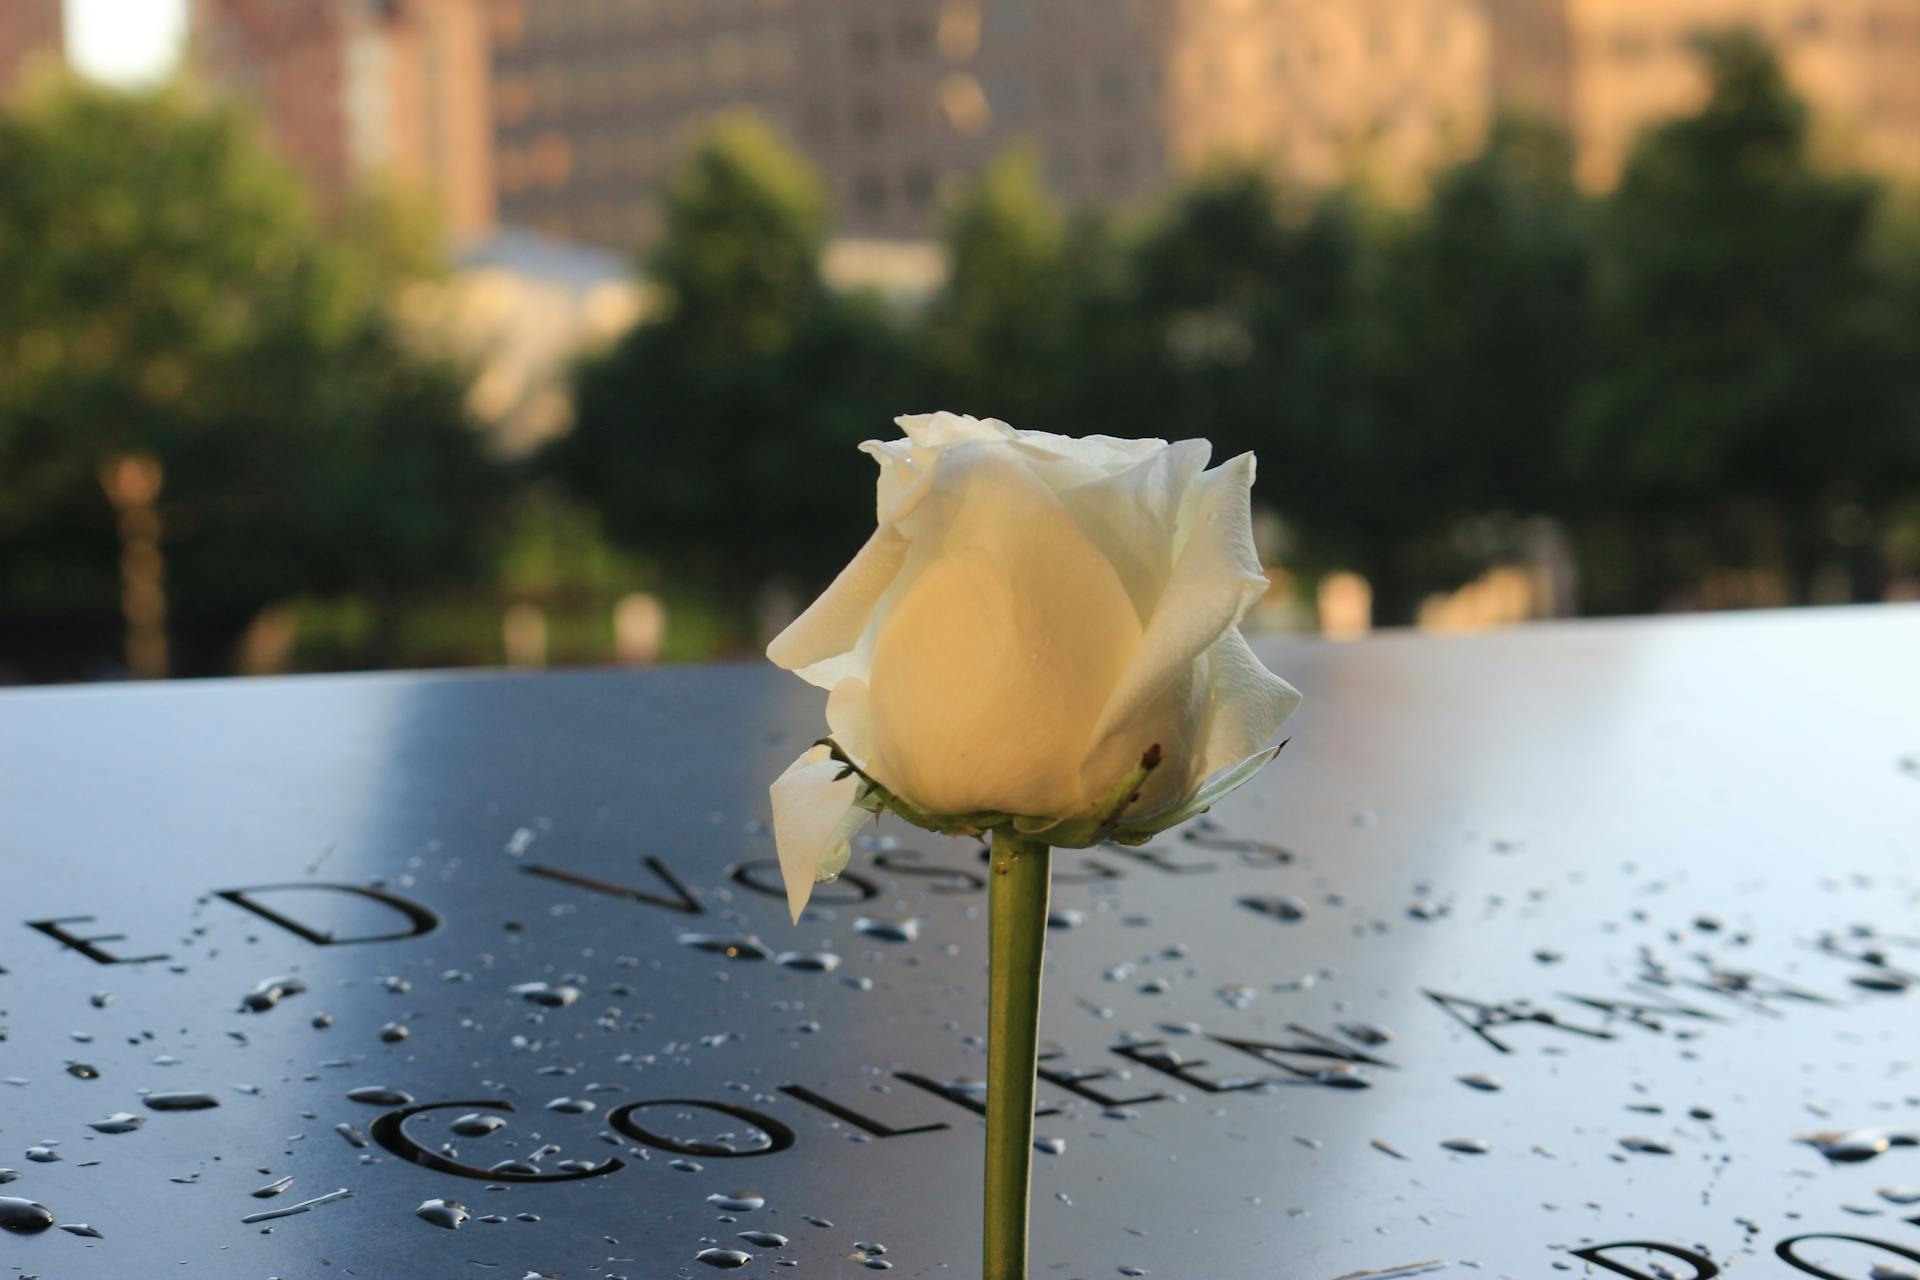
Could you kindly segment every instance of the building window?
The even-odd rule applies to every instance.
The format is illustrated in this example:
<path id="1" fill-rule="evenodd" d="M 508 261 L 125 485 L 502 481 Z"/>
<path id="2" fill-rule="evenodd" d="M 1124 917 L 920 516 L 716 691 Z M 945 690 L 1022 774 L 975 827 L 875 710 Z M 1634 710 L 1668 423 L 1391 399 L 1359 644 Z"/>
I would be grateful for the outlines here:
<path id="1" fill-rule="evenodd" d="M 915 167 L 906 172 L 902 185 L 903 196 L 908 206 L 916 210 L 924 210 L 932 205 L 934 199 L 935 185 L 932 173 L 924 167 Z"/>
<path id="2" fill-rule="evenodd" d="M 926 19 L 919 15 L 904 15 L 895 29 L 895 45 L 903 55 L 916 56 L 923 54 L 930 48 L 932 40 L 932 30 Z"/>
<path id="3" fill-rule="evenodd" d="M 861 214 L 871 217 L 878 217 L 885 214 L 888 202 L 885 182 L 880 175 L 870 173 L 859 176 L 854 185 L 854 204 Z"/>

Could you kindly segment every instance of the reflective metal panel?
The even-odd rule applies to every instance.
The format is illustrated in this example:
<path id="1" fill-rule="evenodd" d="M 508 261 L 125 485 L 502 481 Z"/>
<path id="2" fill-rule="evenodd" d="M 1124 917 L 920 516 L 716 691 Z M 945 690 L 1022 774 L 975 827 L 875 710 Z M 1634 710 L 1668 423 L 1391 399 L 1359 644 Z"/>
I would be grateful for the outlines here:
<path id="1" fill-rule="evenodd" d="M 797 929 L 787 923 L 766 817 L 765 783 L 819 731 L 818 697 L 781 672 L 748 667 L 626 673 L 330 678 L 7 693 L 0 706 L 0 1168 L 0 1269 L 50 1277 L 697 1276 L 746 1256 L 738 1274 L 967 1276 L 977 1247 L 985 932 L 978 846 L 885 824 Z M 1265 656 L 1308 694 L 1281 761 L 1211 817 L 1148 848 L 1061 854 L 1046 999 L 1047 1079 L 1036 1173 L 1035 1272 L 1039 1276 L 1332 1277 L 1413 1267 L 1539 1277 L 1556 1268 L 1686 1278 L 1737 1264 L 1774 1275 L 1920 1274 L 1920 882 L 1920 610 L 1876 610 L 1532 629 L 1491 637 L 1269 647 Z"/>

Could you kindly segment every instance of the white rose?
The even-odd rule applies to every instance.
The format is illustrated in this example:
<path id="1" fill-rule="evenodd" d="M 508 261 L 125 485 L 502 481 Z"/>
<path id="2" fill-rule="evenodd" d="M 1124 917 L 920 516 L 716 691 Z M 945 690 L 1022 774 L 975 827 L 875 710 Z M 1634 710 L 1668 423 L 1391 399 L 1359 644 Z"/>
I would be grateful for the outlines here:
<path id="1" fill-rule="evenodd" d="M 1211 777 L 1257 754 L 1299 702 L 1299 693 L 1263 667 L 1237 630 L 1244 613 L 1267 587 L 1250 532 L 1251 453 L 1208 471 L 1209 442 L 1080 438 L 1016 430 L 998 421 L 941 413 L 897 419 L 907 439 L 860 446 L 880 462 L 877 530 L 826 591 L 768 647 L 768 658 L 829 692 L 826 713 L 833 741 L 869 778 L 924 812 L 945 815 L 993 812 L 1048 820 L 1079 814 L 1114 790 L 1154 744 L 1163 756 L 1126 812 L 1130 820 L 1178 809 Z M 853 805 L 860 781 L 819 746 L 802 755 L 770 788 L 779 858 L 796 920 L 815 882 L 836 876 L 847 860 L 849 838 L 869 813 Z"/>

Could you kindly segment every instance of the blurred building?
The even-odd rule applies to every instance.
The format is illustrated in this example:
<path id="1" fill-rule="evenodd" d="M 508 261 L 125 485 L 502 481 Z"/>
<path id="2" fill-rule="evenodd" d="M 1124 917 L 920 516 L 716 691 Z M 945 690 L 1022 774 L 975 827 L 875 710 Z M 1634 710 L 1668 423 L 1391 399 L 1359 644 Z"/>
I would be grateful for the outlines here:
<path id="1" fill-rule="evenodd" d="M 1920 176 L 1920 0 L 1570 0 L 1566 0 L 1572 43 L 1569 122 L 1575 138 L 1581 179 L 1590 188 L 1603 189 L 1614 181 L 1637 133 L 1650 123 L 1697 107 L 1706 88 L 1691 44 L 1696 32 L 1743 27 L 1761 34 L 1778 51 L 1794 86 L 1814 106 L 1823 138 L 1846 163 L 1906 177 Z"/>
<path id="2" fill-rule="evenodd" d="M 1920 174 L 1920 0 L 492 0 L 497 179 L 503 215 L 552 235 L 626 247 L 651 232 L 652 200 L 691 132 L 720 108 L 746 105 L 775 121 L 824 172 L 846 231 L 860 237 L 921 237 L 933 230 L 942 190 L 1009 144 L 1037 146 L 1056 194 L 1070 203 L 1122 206 L 1155 194 L 1218 151 L 1254 157 L 1309 185 L 1363 177 L 1391 194 L 1417 194 L 1431 169 L 1475 147 L 1495 110 L 1515 109 L 1571 128 L 1585 184 L 1605 188 L 1641 127 L 1696 103 L 1704 85 L 1689 43 L 1696 32 L 1745 25 L 1772 39 L 1849 159 L 1887 172 Z"/>
<path id="3" fill-rule="evenodd" d="M 1364 171 L 1401 184 L 1473 144 L 1486 124 L 1496 50 L 1482 0 L 494 0 L 496 163 L 503 217 L 555 235 L 624 246 L 650 231 L 651 202 L 691 131 L 720 108 L 748 105 L 772 120 L 823 169 L 845 230 L 862 237 L 921 237 L 933 230 L 943 189 L 1015 142 L 1038 147 L 1054 190 L 1069 203 L 1124 205 L 1154 194 L 1220 150 L 1272 160 L 1309 182 L 1329 182 Z M 1546 0 L 1503 0 L 1511 8 Z"/>
<path id="4" fill-rule="evenodd" d="M 0 97 L 7 96 L 20 81 L 23 73 L 32 63 L 42 58 L 60 58 L 63 48 L 62 0 L 0 0 Z"/>
<path id="5" fill-rule="evenodd" d="M 257 106 L 276 145 L 309 180 L 324 203 L 336 204 L 359 183 L 378 179 L 433 197 L 457 237 L 481 236 L 493 225 L 495 209 L 485 0 L 194 0 L 193 35 L 196 64 L 204 77 Z"/>

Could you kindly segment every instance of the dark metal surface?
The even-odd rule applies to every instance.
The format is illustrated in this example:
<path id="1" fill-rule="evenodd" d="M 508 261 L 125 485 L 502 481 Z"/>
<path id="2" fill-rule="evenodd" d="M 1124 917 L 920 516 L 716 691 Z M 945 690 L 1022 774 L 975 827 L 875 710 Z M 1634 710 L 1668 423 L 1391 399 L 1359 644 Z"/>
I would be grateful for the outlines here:
<path id="1" fill-rule="evenodd" d="M 966 1276 L 976 1251 L 981 1121 L 936 1085 L 982 1074 L 984 916 L 974 846 L 887 824 L 797 930 L 787 923 L 766 818 L 765 784 L 819 729 L 818 695 L 771 669 L 731 668 L 621 674 L 337 678 L 0 695 L 0 1165 L 20 1173 L 0 1189 L 100 1233 L 0 1234 L 0 1270 L 47 1277 L 692 1276 L 710 1246 L 752 1253 L 738 1275 L 863 1276 L 871 1242 L 903 1276 Z M 1308 694 L 1281 761 L 1200 826 L 1141 851 L 1062 854 L 1043 1035 L 1062 1049 L 1038 1132 L 1064 1145 L 1036 1159 L 1037 1276 L 1324 1277 L 1428 1262 L 1512 1277 L 1591 1268 L 1570 1250 L 1643 1240 L 1670 1252 L 1601 1251 L 1640 1274 L 1694 1275 L 1681 1250 L 1762 1274 L 1920 1272 L 1920 1205 L 1897 1202 L 1920 1177 L 1920 993 L 1902 975 L 1920 969 L 1920 610 L 1876 610 L 1539 629 L 1477 639 L 1384 638 L 1347 647 L 1270 647 L 1264 656 Z M 688 946 L 690 932 L 840 956 L 825 973 Z M 516 1158 L 544 1177 L 612 1157 L 624 1168 L 555 1182 L 461 1175 Z M 366 1085 L 459 1105 L 397 1124 L 393 1105 L 348 1100 Z M 792 1145 L 765 1155 L 677 1154 L 671 1146 L 755 1145 L 755 1112 Z M 1831 1160 L 1795 1135 L 1859 1128 L 1865 1160 Z M 429 1199 L 458 1200 L 473 1217 L 453 1231 L 415 1215 Z M 511 988 L 532 981 L 579 988 L 572 1004 L 540 1004 Z M 161 1111 L 143 1095 L 203 1090 L 217 1107 Z M 487 1136 L 455 1137 L 448 1122 L 475 1111 L 508 1121 Z M 244 1010 L 255 984 L 282 975 L 305 988 Z M 241 1220 L 343 1189 L 354 1193 L 272 1221 Z M 145 1121 L 130 1133 L 89 1127 L 121 1111 Z M 765 1198 L 757 1209 L 708 1202 L 730 1192 Z M 750 1230 L 790 1236 L 784 1248 L 740 1240 Z"/>

